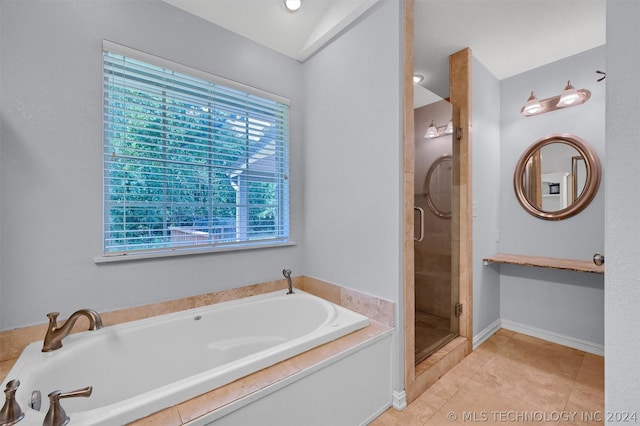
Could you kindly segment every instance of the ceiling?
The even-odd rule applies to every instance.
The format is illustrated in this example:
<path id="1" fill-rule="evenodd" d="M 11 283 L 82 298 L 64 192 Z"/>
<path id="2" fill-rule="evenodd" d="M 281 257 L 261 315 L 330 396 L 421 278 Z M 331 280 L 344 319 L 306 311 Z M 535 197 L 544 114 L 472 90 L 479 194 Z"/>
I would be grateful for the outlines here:
<path id="1" fill-rule="evenodd" d="M 421 85 L 444 97 L 449 94 L 448 65 L 448 56 L 466 47 L 470 47 L 475 58 L 481 63 L 499 80 L 506 78 L 605 44 L 606 0 L 415 0 L 415 51 L 414 68 L 416 73 L 422 74 L 425 78 Z"/>
<path id="2" fill-rule="evenodd" d="M 343 30 L 379 0 L 302 0 L 302 6 L 295 14 L 286 10 L 283 0 L 163 0 L 168 3 L 207 20 L 302 62 Z"/>
<path id="3" fill-rule="evenodd" d="M 441 97 L 448 97 L 448 55 L 470 46 L 475 58 L 500 80 L 584 51 L 605 44 L 606 0 L 415 0 L 415 72 L 425 77 L 420 85 Z M 203 18 L 300 61 L 304 61 L 381 0 L 303 0 L 302 8 L 293 14 L 284 8 L 282 0 L 163 0 L 166 2 Z"/>

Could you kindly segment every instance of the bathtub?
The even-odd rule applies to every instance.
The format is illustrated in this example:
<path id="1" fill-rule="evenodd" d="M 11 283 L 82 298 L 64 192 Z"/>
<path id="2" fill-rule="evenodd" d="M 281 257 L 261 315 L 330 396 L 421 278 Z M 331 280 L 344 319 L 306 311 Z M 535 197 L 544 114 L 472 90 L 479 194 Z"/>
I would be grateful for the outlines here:
<path id="1" fill-rule="evenodd" d="M 41 352 L 42 342 L 35 342 L 27 346 L 7 376 L 5 382 L 17 378 L 21 383 L 15 396 L 26 415 L 20 425 L 41 425 L 49 406 L 47 395 L 54 390 L 69 391 L 92 386 L 94 391 L 89 398 L 68 398 L 60 401 L 71 420 L 70 425 L 110 425 L 126 423 L 199 395 L 293 356 L 367 326 L 369 322 L 366 317 L 297 289 L 293 296 L 280 291 L 183 311 L 71 335 L 65 338 L 61 350 L 45 353 Z M 41 391 L 42 405 L 39 411 L 31 408 L 29 402 L 34 391 Z"/>

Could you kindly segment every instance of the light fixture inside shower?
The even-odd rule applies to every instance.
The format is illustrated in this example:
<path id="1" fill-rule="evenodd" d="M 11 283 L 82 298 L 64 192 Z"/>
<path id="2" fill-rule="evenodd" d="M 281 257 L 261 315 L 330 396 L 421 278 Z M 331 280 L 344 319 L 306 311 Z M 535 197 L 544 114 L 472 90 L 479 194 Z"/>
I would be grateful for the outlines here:
<path id="1" fill-rule="evenodd" d="M 453 124 L 451 119 L 446 126 L 437 127 L 432 119 L 431 123 L 427 129 L 426 133 L 424 137 L 431 139 L 447 135 L 451 135 L 453 132 Z"/>
<path id="2" fill-rule="evenodd" d="M 583 104 L 589 100 L 591 95 L 590 91 L 586 89 L 576 89 L 572 86 L 570 81 L 569 81 L 560 95 L 541 100 L 536 97 L 534 92 L 532 91 L 530 96 L 521 110 L 521 114 L 526 117 L 540 114 L 560 109 Z"/>

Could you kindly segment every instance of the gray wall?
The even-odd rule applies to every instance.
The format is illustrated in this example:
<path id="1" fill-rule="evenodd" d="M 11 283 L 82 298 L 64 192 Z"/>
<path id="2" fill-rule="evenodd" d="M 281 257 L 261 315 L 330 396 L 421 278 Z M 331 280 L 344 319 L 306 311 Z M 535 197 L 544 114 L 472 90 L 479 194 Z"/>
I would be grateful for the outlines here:
<path id="1" fill-rule="evenodd" d="M 577 216 L 561 221 L 547 221 L 530 216 L 518 203 L 513 190 L 513 173 L 519 157 L 535 140 L 553 133 L 571 133 L 583 138 L 596 150 L 602 164 L 605 158 L 605 83 L 596 83 L 595 69 L 606 69 L 606 48 L 602 46 L 568 58 L 501 81 L 501 145 L 500 236 L 499 251 L 505 253 L 589 260 L 593 254 L 604 250 L 604 182 L 609 169 L 603 166 L 603 179 L 600 189 L 591 204 Z M 500 268 L 500 306 L 502 320 L 601 345 L 604 343 L 604 304 L 603 276 L 574 272 L 543 270 L 536 268 L 493 265 L 489 268 Z M 591 90 L 591 98 L 586 104 L 527 118 L 519 114 L 532 89 L 542 99 L 558 95 L 570 79 L 575 88 L 585 88 Z M 476 253 L 477 258 L 491 253 Z"/>
<path id="2" fill-rule="evenodd" d="M 483 330 L 488 334 L 500 318 L 500 276 L 496 269 L 483 267 L 481 259 L 497 252 L 497 232 L 500 213 L 498 209 L 501 184 L 500 167 L 501 152 L 500 113 L 500 83 L 474 56 L 472 64 L 472 124 L 473 128 L 471 136 L 472 146 L 473 250 L 474 255 L 473 268 L 473 336 L 483 338 Z"/>
<path id="3" fill-rule="evenodd" d="M 292 240 L 302 240 L 303 205 L 302 194 L 302 131 L 303 125 L 302 64 L 157 0 L 121 1 L 32 1 L 0 1 L 0 56 L 2 60 L 0 71 L 0 180 L 0 202 L 2 206 L 0 222 L 0 330 L 44 322 L 46 312 L 60 311 L 64 317 L 79 308 L 88 307 L 106 311 L 240 286 L 280 278 L 283 267 L 290 267 L 296 275 L 303 273 L 302 246 L 226 253 L 96 265 L 92 259 L 101 254 L 102 187 L 101 42 L 106 39 L 160 56 L 290 98 L 291 228 Z"/>
<path id="4" fill-rule="evenodd" d="M 400 275 L 401 231 L 401 123 L 400 60 L 398 53 L 400 42 L 400 22 L 398 1 L 385 1 L 374 7 L 365 20 L 360 22 L 304 64 L 306 126 L 304 163 L 305 247 L 305 273 L 312 276 L 395 301 L 398 297 Z"/>
<path id="5" fill-rule="evenodd" d="M 639 142 L 640 130 L 640 75 L 638 71 L 640 67 L 640 25 L 640 2 L 623 0 L 607 0 L 607 103 L 606 159 L 607 179 L 605 188 L 607 200 L 605 209 L 606 227 L 605 248 L 606 252 L 605 275 L 605 412 L 637 412 L 640 408 L 640 369 L 637 364 L 640 357 L 640 268 L 639 256 L 640 248 L 640 201 L 636 188 L 640 179 L 640 146 Z M 627 424 L 611 421 L 606 424 Z"/>
<path id="6" fill-rule="evenodd" d="M 1 113 L 1 108 L 3 96 L 2 81 L 2 72 L 3 66 L 2 51 L 3 39 L 0 33 L 0 111 Z M 2 228 L 1 226 L 3 213 L 2 215 L 2 185 L 0 179 L 0 242 L 2 239 Z M 2 151 L 1 147 L 2 143 L 2 132 L 3 122 L 2 115 L 0 112 L 0 168 L 2 163 Z M 2 271 L 2 263 L 0 259 L 0 301 L 3 299 L 3 294 L 1 281 Z M 2 303 L 0 302 L 0 330 L 2 330 Z M 0 6 L 0 28 L 1 30 L 2 18 L 3 14 L 1 4 Z M 1 180 L 1 173 L 0 178 Z"/>
<path id="7" fill-rule="evenodd" d="M 304 200 L 305 274 L 387 299 L 400 304 L 402 242 L 401 87 L 400 28 L 402 3 L 394 0 L 380 2 L 359 22 L 304 64 L 305 111 Z M 396 340 L 396 363 L 402 359 L 402 340 Z M 397 379 L 402 377 L 401 365 L 396 365 Z M 396 312 L 396 323 L 400 324 L 401 312 L 400 308 Z"/>

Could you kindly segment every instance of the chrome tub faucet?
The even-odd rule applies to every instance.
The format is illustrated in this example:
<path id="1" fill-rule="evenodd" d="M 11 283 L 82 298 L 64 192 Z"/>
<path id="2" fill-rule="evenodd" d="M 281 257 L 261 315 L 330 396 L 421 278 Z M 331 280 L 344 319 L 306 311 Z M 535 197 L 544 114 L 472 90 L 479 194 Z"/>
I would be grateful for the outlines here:
<path id="1" fill-rule="evenodd" d="M 57 324 L 57 318 L 60 312 L 52 312 L 47 314 L 49 321 L 49 325 L 43 342 L 42 352 L 49 352 L 62 348 L 62 339 L 70 333 L 77 319 L 81 316 L 85 316 L 89 321 L 89 330 L 95 330 L 103 328 L 101 317 L 96 311 L 89 309 L 82 309 L 73 313 L 60 328 Z"/>
<path id="2" fill-rule="evenodd" d="M 291 276 L 292 271 L 289 269 L 283 269 L 282 274 L 283 272 L 283 276 L 287 279 L 288 285 L 288 292 L 285 294 L 294 294 L 292 283 Z"/>

